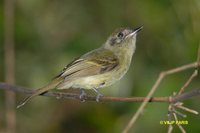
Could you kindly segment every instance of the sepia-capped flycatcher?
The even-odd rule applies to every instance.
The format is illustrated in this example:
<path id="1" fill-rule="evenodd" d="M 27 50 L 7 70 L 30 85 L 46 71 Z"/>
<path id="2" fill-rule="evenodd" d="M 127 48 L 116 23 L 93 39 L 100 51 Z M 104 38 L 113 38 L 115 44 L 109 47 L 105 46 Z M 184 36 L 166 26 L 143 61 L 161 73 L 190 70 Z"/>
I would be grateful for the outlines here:
<path id="1" fill-rule="evenodd" d="M 137 33 L 143 28 L 141 27 L 135 29 L 127 28 L 122 28 L 118 29 L 112 33 L 104 44 L 99 48 L 89 52 L 78 58 L 73 61 L 64 68 L 50 83 L 43 87 L 38 89 L 32 94 L 23 100 L 17 107 L 18 108 L 24 105 L 28 101 L 34 97 L 55 88 L 60 89 L 77 88 L 81 89 L 80 99 L 82 99 L 85 94 L 84 89 L 90 89 L 94 90 L 97 94 L 96 101 L 99 101 L 99 97 L 103 95 L 97 89 L 111 85 L 122 78 L 128 70 L 131 63 L 133 53 L 135 52 L 136 46 L 136 39 Z"/>

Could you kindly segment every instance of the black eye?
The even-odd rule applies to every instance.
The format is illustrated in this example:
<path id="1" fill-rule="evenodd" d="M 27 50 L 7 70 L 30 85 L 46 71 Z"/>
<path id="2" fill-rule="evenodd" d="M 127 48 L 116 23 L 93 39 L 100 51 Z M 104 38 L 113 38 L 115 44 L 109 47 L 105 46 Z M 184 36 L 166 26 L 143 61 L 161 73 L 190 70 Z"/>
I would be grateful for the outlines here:
<path id="1" fill-rule="evenodd" d="M 117 36 L 117 37 L 121 38 L 125 35 L 121 32 L 119 32 Z"/>

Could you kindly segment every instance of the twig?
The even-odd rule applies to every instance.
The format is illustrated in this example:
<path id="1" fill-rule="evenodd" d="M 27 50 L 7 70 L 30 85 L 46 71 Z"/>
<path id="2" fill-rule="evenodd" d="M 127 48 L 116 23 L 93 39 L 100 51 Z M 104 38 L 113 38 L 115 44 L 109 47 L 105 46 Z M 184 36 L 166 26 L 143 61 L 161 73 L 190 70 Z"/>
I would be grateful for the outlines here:
<path id="1" fill-rule="evenodd" d="M 168 121 L 172 121 L 172 106 L 171 103 L 168 107 Z M 169 124 L 167 133 L 172 133 L 173 129 L 173 125 L 171 124 Z"/>
<path id="2" fill-rule="evenodd" d="M 177 123 L 176 125 L 178 126 L 182 133 L 186 133 L 185 129 L 179 124 Z M 175 119 L 176 122 L 178 122 L 178 119 L 176 114 L 174 112 L 173 115 Z"/>
<path id="3" fill-rule="evenodd" d="M 196 70 L 194 70 L 194 72 L 192 74 L 183 86 L 178 93 L 179 96 L 191 82 L 193 79 L 194 78 L 198 75 L 198 68 L 200 64 L 200 43 L 198 49 L 197 54 L 197 58 L 196 62 L 197 62 L 196 66 Z M 199 62 L 199 63 L 198 64 L 198 62 Z"/>
<path id="4" fill-rule="evenodd" d="M 176 103 L 178 101 L 180 101 L 178 102 L 183 101 L 192 97 L 198 96 L 200 94 L 200 90 L 196 89 L 193 90 L 186 93 L 180 94 L 182 95 L 177 95 L 174 97 L 173 97 L 171 102 Z M 178 99 L 179 100 L 177 100 L 177 99 Z M 181 99 L 182 100 L 180 100 L 180 99 Z"/>
<path id="5" fill-rule="evenodd" d="M 178 93 L 178 95 L 179 95 L 184 92 L 185 89 L 191 82 L 198 74 L 198 70 L 195 70 L 189 78 L 185 83 Z"/>
<path id="6" fill-rule="evenodd" d="M 181 105 L 180 105 L 176 106 L 176 107 L 188 112 L 198 115 L 199 114 L 196 110 L 190 109 Z"/>
<path id="7" fill-rule="evenodd" d="M 172 133 L 173 129 L 173 126 L 170 124 L 168 128 L 168 129 L 167 133 Z"/>
<path id="8" fill-rule="evenodd" d="M 174 108 L 173 109 L 173 113 L 174 113 L 184 118 L 185 118 L 187 117 L 188 116 L 178 111 Z"/>

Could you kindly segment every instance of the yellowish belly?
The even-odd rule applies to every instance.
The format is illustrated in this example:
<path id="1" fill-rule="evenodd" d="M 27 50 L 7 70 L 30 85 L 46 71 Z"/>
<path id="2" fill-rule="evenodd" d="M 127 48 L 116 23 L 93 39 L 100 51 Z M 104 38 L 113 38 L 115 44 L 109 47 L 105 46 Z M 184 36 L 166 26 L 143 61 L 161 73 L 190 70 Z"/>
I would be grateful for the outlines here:
<path id="1" fill-rule="evenodd" d="M 68 81 L 66 81 L 62 83 L 58 86 L 58 89 L 62 89 L 75 88 L 81 88 L 86 89 L 99 88 L 106 87 L 111 85 L 123 77 L 126 72 L 128 68 L 129 67 L 122 69 L 117 69 L 113 71 L 103 74 L 97 75 L 86 77 L 79 78 Z"/>

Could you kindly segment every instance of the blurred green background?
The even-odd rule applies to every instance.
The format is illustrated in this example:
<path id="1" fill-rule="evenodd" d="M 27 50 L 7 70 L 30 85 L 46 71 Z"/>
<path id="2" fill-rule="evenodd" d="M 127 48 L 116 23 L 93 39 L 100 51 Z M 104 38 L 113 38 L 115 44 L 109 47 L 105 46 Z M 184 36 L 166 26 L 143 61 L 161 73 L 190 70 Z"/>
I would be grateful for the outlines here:
<path id="1" fill-rule="evenodd" d="M 200 0 L 117 0 L 113 1 L 103 0 L 53 0 L 49 1 L 45 0 L 17 0 L 15 4 L 15 25 L 14 30 L 15 36 L 16 84 L 36 89 L 46 84 L 67 64 L 76 57 L 100 46 L 104 43 L 107 38 L 114 29 L 121 27 L 131 27 L 135 28 L 142 25 L 144 26 L 137 39 L 137 49 L 131 66 L 127 74 L 121 81 L 110 87 L 99 90 L 106 96 L 145 96 L 148 92 L 161 71 L 186 64 L 190 63 L 196 60 L 198 45 L 200 41 Z M 113 132 L 120 133 L 122 130 L 139 107 L 140 103 L 132 103 L 112 102 L 104 103 L 88 102 L 82 103 L 78 101 L 67 100 L 43 97 L 37 97 L 25 106 L 16 110 L 17 118 L 17 132 L 24 133 L 41 133 L 45 132 L 52 133 L 61 133 L 65 132 L 76 133 L 81 132 L 86 133 L 108 133 Z M 164 103 L 150 103 L 145 109 L 143 114 L 138 120 L 131 132 L 167 132 L 167 126 L 159 124 L 161 120 L 167 120 L 167 112 L 168 104 Z M 160 85 L 154 96 L 168 96 L 175 92 L 177 92 L 189 77 L 193 70 L 187 70 L 187 71 L 169 76 Z M 4 81 L 4 51 L 3 47 L 4 37 L 3 11 L 4 5 L 3 1 L 0 1 L 0 31 L 0 81 Z M 189 125 L 183 125 L 186 131 L 199 132 L 199 127 L 200 117 L 192 114 L 186 113 L 188 117 L 179 119 L 184 120 L 188 120 Z M 0 130 L 5 128 L 5 113 L 4 92 L 0 90 Z M 185 101 L 186 106 L 200 111 L 200 97 Z M 199 87 L 199 75 L 186 90 L 194 89 Z M 25 95 L 21 94 L 17 94 L 17 104 Z M 180 132 L 177 126 L 173 132 Z"/>

